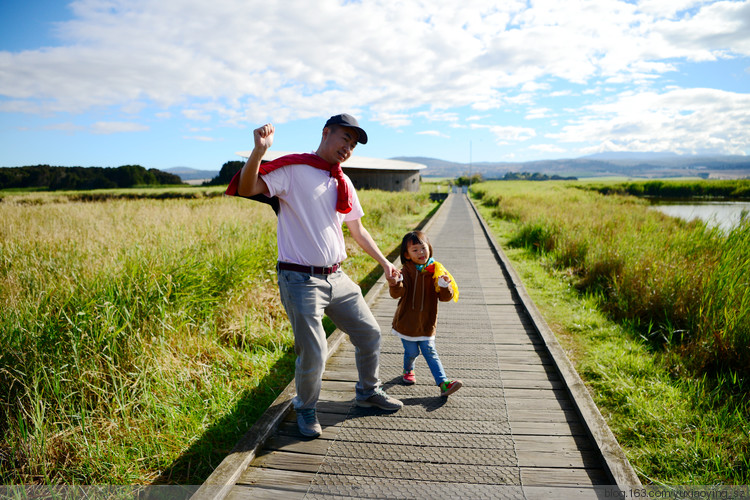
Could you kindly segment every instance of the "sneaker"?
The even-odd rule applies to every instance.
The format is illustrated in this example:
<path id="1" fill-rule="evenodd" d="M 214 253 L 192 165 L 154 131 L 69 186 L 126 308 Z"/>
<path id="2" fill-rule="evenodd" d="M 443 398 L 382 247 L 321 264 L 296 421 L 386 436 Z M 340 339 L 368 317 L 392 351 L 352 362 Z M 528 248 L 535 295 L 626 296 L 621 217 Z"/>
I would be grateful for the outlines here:
<path id="1" fill-rule="evenodd" d="M 316 410 L 311 408 L 312 409 L 300 409 L 296 410 L 298 427 L 301 434 L 307 437 L 319 437 L 322 432 L 321 426 L 316 416 Z"/>
<path id="2" fill-rule="evenodd" d="M 403 403 L 400 401 L 387 395 L 382 389 L 376 389 L 374 394 L 368 398 L 363 400 L 356 399 L 356 404 L 361 407 L 375 407 L 389 411 L 397 411 L 403 407 Z"/>
<path id="3" fill-rule="evenodd" d="M 413 370 L 409 370 L 411 371 L 405 371 L 403 374 L 402 379 L 403 383 L 407 385 L 411 385 L 415 384 L 416 380 L 416 378 Z"/>
<path id="4" fill-rule="evenodd" d="M 441 396 L 446 397 L 451 394 L 455 393 L 456 391 L 462 387 L 462 383 L 460 380 L 450 381 L 452 380 L 447 380 L 439 385 L 441 392 Z"/>

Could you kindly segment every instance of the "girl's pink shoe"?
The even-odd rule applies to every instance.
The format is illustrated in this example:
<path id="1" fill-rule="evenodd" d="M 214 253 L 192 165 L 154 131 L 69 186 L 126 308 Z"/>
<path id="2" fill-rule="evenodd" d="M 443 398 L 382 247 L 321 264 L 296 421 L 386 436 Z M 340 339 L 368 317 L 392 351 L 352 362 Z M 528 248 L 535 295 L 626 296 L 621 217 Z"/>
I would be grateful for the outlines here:
<path id="1" fill-rule="evenodd" d="M 407 385 L 411 385 L 415 384 L 416 380 L 416 378 L 413 370 L 406 372 L 404 372 L 402 377 L 403 383 Z"/>

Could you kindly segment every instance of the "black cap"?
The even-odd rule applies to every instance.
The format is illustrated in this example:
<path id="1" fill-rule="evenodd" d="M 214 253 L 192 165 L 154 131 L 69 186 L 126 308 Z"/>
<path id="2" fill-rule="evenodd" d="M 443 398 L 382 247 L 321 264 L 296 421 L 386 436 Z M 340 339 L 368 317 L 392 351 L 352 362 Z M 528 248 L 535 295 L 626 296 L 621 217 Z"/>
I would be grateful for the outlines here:
<path id="1" fill-rule="evenodd" d="M 360 127 L 356 119 L 351 115 L 345 113 L 333 116 L 325 123 L 325 127 L 332 125 L 339 125 L 353 128 L 357 130 L 358 134 L 358 142 L 362 144 L 366 144 L 368 140 L 365 130 Z"/>

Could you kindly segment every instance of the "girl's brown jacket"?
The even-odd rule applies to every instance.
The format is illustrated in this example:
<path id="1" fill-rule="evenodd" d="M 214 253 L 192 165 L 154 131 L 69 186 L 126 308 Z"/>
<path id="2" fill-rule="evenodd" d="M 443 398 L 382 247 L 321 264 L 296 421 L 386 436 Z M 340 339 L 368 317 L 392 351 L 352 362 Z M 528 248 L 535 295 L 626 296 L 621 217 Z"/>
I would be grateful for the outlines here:
<path id="1" fill-rule="evenodd" d="M 389 291 L 392 298 L 400 298 L 392 325 L 393 329 L 405 336 L 416 337 L 430 337 L 435 336 L 438 305 L 438 301 L 450 301 L 453 297 L 453 287 L 442 288 L 436 292 L 433 272 L 419 272 L 411 260 L 405 262 L 402 268 L 403 281 L 394 286 L 389 286 Z"/>

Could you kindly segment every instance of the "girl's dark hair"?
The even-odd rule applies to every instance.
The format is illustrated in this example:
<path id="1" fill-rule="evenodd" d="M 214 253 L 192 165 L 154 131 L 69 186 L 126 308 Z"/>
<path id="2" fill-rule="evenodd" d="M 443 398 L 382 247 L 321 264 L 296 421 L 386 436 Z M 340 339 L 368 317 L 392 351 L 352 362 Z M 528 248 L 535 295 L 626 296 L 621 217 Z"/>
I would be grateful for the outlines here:
<path id="1" fill-rule="evenodd" d="M 426 244 L 429 250 L 429 257 L 433 257 L 433 249 L 430 242 L 426 235 L 421 231 L 411 231 L 404 236 L 402 240 L 401 247 L 401 260 L 404 261 L 408 253 L 408 244 L 418 244 L 422 243 Z"/>

